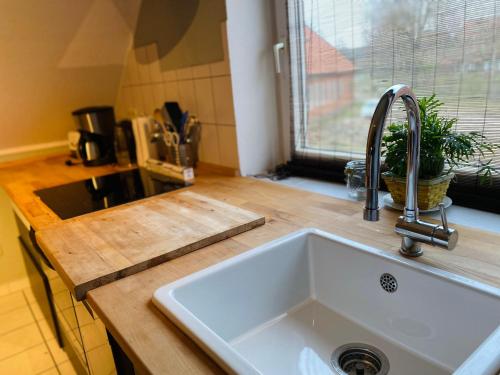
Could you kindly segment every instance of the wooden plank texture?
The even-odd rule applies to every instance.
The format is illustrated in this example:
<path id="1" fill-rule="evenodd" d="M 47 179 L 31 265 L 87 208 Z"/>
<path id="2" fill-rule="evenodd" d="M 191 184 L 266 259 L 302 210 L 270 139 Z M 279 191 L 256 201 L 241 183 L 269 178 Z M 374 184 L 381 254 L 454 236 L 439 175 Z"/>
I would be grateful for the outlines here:
<path id="1" fill-rule="evenodd" d="M 394 225 L 399 213 L 383 209 L 379 222 L 365 222 L 362 218 L 363 202 L 353 202 L 248 178 L 226 177 L 212 173 L 197 176 L 196 184 L 187 190 L 266 216 L 266 225 L 209 246 L 155 267 L 87 292 L 87 300 L 134 363 L 137 373 L 158 374 L 188 374 L 193 375 L 220 374 L 224 373 L 207 354 L 158 310 L 151 302 L 152 293 L 159 287 L 301 228 L 314 227 L 378 248 L 398 256 L 400 238 L 394 232 Z M 21 211 L 36 230 L 61 222 L 59 218 L 33 194 L 33 190 L 68 182 L 94 175 L 114 172 L 113 167 L 86 168 L 82 166 L 64 167 L 64 156 L 12 166 L 0 167 L 0 182 Z M 457 248 L 451 252 L 425 245 L 425 252 L 422 257 L 408 261 L 426 264 L 496 286 L 500 288 L 500 235 L 452 224 L 460 232 Z M 93 232 L 85 228 L 84 242 Z M 52 256 L 47 250 L 45 255 Z"/>
<path id="2" fill-rule="evenodd" d="M 201 176 L 189 190 L 248 209 L 266 216 L 266 225 L 247 232 L 132 276 L 90 291 L 87 296 L 89 302 L 142 374 L 195 374 L 200 375 L 224 373 L 199 346 L 152 304 L 151 299 L 154 292 L 159 287 L 299 229 L 306 227 L 314 227 L 375 247 L 399 256 L 400 237 L 394 233 L 394 225 L 399 213 L 391 210 L 382 210 L 379 222 L 367 222 L 362 219 L 363 202 L 353 202 L 291 188 L 281 185 L 249 178 L 231 178 L 216 176 Z M 459 232 L 460 237 L 456 249 L 451 251 L 425 245 L 424 256 L 407 261 L 422 263 L 453 272 L 500 287 L 500 235 L 452 224 Z M 142 324 L 131 324 L 138 321 Z"/>
<path id="3" fill-rule="evenodd" d="M 63 279 L 78 300 L 84 299 L 86 294 L 90 290 L 144 270 L 264 224 L 265 220 L 263 216 L 205 196 L 188 191 L 181 191 L 163 195 L 74 218 L 48 227 L 36 233 L 38 243 Z"/>

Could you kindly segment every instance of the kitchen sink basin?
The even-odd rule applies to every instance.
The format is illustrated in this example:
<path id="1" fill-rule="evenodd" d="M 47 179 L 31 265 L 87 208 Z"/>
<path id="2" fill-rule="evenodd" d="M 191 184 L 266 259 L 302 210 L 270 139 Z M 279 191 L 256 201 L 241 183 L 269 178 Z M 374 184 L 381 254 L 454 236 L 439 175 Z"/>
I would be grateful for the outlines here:
<path id="1" fill-rule="evenodd" d="M 160 288 L 154 294 L 153 300 L 156 306 L 189 335 L 227 371 L 239 374 L 380 374 L 409 375 L 458 374 L 465 375 L 496 374 L 500 367 L 500 290 L 496 288 L 330 234 L 314 229 L 303 229 Z"/>

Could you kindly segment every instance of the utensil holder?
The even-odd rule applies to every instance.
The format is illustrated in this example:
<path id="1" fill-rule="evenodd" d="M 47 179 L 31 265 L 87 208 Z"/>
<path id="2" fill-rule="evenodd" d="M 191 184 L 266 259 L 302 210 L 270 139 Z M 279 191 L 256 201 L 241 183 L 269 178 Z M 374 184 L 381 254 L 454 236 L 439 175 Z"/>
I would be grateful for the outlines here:
<path id="1" fill-rule="evenodd" d="M 191 127 L 190 132 L 186 140 L 186 143 L 175 145 L 166 146 L 166 151 L 165 156 L 168 163 L 185 167 L 196 167 L 198 160 L 198 150 L 200 138 L 201 127 L 199 123 L 197 123 Z"/>

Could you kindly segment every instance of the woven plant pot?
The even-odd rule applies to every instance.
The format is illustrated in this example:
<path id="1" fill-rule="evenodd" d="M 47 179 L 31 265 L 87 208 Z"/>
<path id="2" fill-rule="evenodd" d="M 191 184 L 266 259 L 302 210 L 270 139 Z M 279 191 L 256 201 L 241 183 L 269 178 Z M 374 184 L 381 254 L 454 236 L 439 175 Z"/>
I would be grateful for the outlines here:
<path id="1" fill-rule="evenodd" d="M 454 176 L 454 173 L 449 173 L 430 180 L 423 180 L 419 179 L 418 184 L 418 208 L 424 210 L 428 210 L 435 207 L 444 200 L 451 180 Z M 395 177 L 389 173 L 383 173 L 382 176 L 391 194 L 393 201 L 396 203 L 404 206 L 406 198 L 406 178 Z"/>

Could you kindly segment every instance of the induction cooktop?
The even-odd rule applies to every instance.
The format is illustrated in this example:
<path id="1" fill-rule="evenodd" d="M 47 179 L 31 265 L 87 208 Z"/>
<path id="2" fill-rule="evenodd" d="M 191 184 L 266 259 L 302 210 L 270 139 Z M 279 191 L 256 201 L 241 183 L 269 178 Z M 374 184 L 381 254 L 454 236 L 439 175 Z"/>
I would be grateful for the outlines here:
<path id="1" fill-rule="evenodd" d="M 39 190 L 34 192 L 48 207 L 62 219 L 66 219 L 101 210 L 155 195 L 173 191 L 191 185 L 185 181 L 173 179 L 166 176 L 151 172 L 143 168 L 137 168 L 131 170 L 97 177 Z"/>

